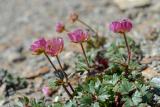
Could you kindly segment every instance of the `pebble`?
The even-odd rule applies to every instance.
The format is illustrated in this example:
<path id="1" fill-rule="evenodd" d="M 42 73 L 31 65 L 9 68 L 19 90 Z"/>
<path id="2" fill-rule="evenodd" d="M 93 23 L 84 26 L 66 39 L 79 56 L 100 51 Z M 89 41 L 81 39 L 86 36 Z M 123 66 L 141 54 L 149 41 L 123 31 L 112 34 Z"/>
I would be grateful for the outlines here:
<path id="1" fill-rule="evenodd" d="M 156 12 L 160 12 L 160 2 L 156 2 L 156 4 L 152 5 L 150 9 L 152 10 L 150 11 Z"/>
<path id="2" fill-rule="evenodd" d="M 160 74 L 153 69 L 154 68 L 149 67 L 148 68 L 142 71 L 142 75 L 146 78 L 148 79 L 152 79 L 152 78 L 160 76 Z"/>
<path id="3" fill-rule="evenodd" d="M 40 67 L 37 71 L 33 72 L 28 71 L 30 72 L 25 72 L 23 75 L 24 78 L 31 79 L 38 77 L 49 72 L 50 71 L 48 67 L 43 67 L 41 69 Z"/>
<path id="4" fill-rule="evenodd" d="M 151 79 L 151 83 L 152 82 L 158 87 L 160 87 L 160 77 L 155 77 Z"/>
<path id="5" fill-rule="evenodd" d="M 114 0 L 114 1 L 120 8 L 121 9 L 123 10 L 135 7 L 141 7 L 146 6 L 150 4 L 150 0 Z"/>
<path id="6" fill-rule="evenodd" d="M 38 77 L 34 79 L 34 87 L 35 91 L 41 90 L 42 85 L 44 80 L 42 77 Z"/>
<path id="7" fill-rule="evenodd" d="M 25 56 L 21 56 L 20 54 L 20 56 L 13 59 L 12 62 L 15 63 L 21 62 L 25 60 L 27 58 Z"/>
<path id="8" fill-rule="evenodd" d="M 4 93 L 7 93 L 5 92 L 6 88 L 6 84 L 2 84 L 0 87 L 0 99 L 4 97 Z"/>

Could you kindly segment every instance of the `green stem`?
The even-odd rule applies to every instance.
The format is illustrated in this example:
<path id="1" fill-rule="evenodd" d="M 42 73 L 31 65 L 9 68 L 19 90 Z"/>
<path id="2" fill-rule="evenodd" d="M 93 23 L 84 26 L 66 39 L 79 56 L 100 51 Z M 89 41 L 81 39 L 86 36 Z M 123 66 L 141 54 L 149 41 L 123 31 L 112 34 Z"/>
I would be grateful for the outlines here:
<path id="1" fill-rule="evenodd" d="M 128 55 L 127 63 L 129 67 L 129 65 L 131 57 L 131 53 L 130 48 L 128 44 L 127 38 L 125 34 L 126 33 L 122 33 L 124 38 L 127 49 Z"/>
<path id="2" fill-rule="evenodd" d="M 48 55 L 44 52 L 44 54 L 52 66 L 55 70 L 56 71 L 58 71 L 54 64 L 52 62 Z M 71 99 L 72 97 L 72 96 L 64 84 L 63 83 L 63 87 L 66 92 Z M 59 74 L 59 78 L 63 81 L 63 80 Z"/>
<path id="3" fill-rule="evenodd" d="M 122 33 L 122 34 L 124 38 L 127 49 L 128 56 L 127 61 L 127 65 L 125 73 L 126 78 L 128 75 L 129 70 L 128 72 L 129 69 L 129 66 L 131 57 L 131 53 L 130 48 L 128 44 L 127 38 L 125 33 Z"/>
<path id="4" fill-rule="evenodd" d="M 87 64 L 88 68 L 90 68 L 89 62 L 87 58 L 87 56 L 82 43 L 80 43 L 84 56 Z M 88 73 L 90 73 L 90 70 L 88 70 Z"/>
<path id="5" fill-rule="evenodd" d="M 57 54 L 56 58 L 58 62 L 62 72 L 63 72 L 63 73 L 65 77 L 67 81 L 68 79 L 67 75 L 64 71 L 62 65 L 59 59 L 58 55 Z"/>
<path id="6" fill-rule="evenodd" d="M 48 55 L 45 53 L 44 54 L 52 66 L 55 70 L 56 71 L 58 71 L 54 64 L 52 62 Z"/>
<path id="7" fill-rule="evenodd" d="M 58 56 L 58 54 L 56 57 L 60 67 L 62 72 L 63 72 L 64 75 L 66 79 L 66 83 L 67 82 L 69 86 L 72 91 L 73 93 L 74 91 L 74 90 L 71 84 L 70 83 L 69 81 L 68 83 L 68 77 L 64 70 L 63 69 L 62 65 Z"/>
<path id="8" fill-rule="evenodd" d="M 62 85 L 64 89 L 70 98 L 72 99 L 73 97 L 64 84 Z"/>

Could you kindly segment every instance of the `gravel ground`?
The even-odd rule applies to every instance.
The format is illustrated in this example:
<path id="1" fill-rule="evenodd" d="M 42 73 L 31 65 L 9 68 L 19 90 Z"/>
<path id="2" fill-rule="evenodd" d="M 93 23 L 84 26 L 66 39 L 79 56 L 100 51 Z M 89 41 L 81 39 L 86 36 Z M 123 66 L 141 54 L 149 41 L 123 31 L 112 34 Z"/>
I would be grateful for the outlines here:
<path id="1" fill-rule="evenodd" d="M 41 36 L 50 37 L 61 36 L 65 37 L 65 34 L 59 35 L 55 33 L 54 26 L 57 21 L 61 20 L 65 20 L 69 29 L 71 24 L 67 21 L 69 13 L 74 10 L 80 14 L 80 18 L 85 21 L 99 31 L 101 36 L 103 35 L 110 39 L 116 39 L 115 34 L 110 33 L 106 25 L 113 20 L 128 17 L 132 20 L 134 24 L 134 28 L 130 34 L 129 32 L 129 36 L 133 38 L 137 43 L 141 44 L 141 49 L 142 47 L 144 57 L 151 58 L 157 56 L 156 60 L 153 61 L 147 64 L 154 69 L 155 72 L 160 72 L 160 24 L 160 0 L 141 0 L 141 2 L 138 0 L 132 1 L 132 3 L 128 2 L 129 0 L 74 0 L 56 0 L 0 0 L 0 63 L 0 67 L 6 69 L 11 73 L 16 76 L 27 77 L 25 76 L 31 75 L 36 72 L 41 71 L 47 72 L 51 68 L 44 68 L 45 64 L 49 67 L 47 62 L 43 56 L 39 57 L 33 56 L 29 50 L 30 44 L 37 38 Z M 52 75 L 50 73 L 32 80 L 33 83 L 36 83 L 35 89 L 37 88 L 39 89 L 46 81 L 44 80 Z M 69 51 L 72 50 L 66 46 L 66 48 L 62 55 L 67 64 L 70 58 L 74 56 L 73 52 Z M 5 102 L 7 107 L 7 103 L 15 97 L 15 95 L 0 101 L 0 105 L 1 107 Z M 27 93 L 34 95 L 39 92 L 38 90 L 30 91 L 34 89 L 32 89 L 27 88 Z M 66 44 L 69 44 L 67 39 L 65 38 Z M 19 90 L 22 92 L 25 90 Z M 72 63 L 69 64 L 72 65 Z"/>

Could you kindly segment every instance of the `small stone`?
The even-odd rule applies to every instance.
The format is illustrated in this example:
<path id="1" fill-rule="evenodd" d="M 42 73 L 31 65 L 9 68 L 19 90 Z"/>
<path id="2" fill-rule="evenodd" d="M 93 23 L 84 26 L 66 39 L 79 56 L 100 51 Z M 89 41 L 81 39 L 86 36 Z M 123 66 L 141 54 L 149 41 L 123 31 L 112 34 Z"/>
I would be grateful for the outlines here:
<path id="1" fill-rule="evenodd" d="M 41 90 L 40 89 L 41 85 L 42 87 L 43 81 L 44 81 L 42 77 L 38 77 L 34 79 L 34 85 L 35 91 Z"/>
<path id="2" fill-rule="evenodd" d="M 41 67 L 41 68 L 34 72 L 26 72 L 22 75 L 25 75 L 23 77 L 28 79 L 32 79 L 44 74 L 49 72 L 50 71 L 48 67 Z"/>
<path id="3" fill-rule="evenodd" d="M 159 32 L 158 29 L 154 28 L 148 28 L 148 30 L 146 34 L 145 33 L 146 36 L 145 37 L 147 40 L 156 41 L 159 36 Z"/>
<path id="4" fill-rule="evenodd" d="M 157 76 L 160 76 L 159 72 L 158 74 L 154 69 L 153 71 L 153 68 L 148 67 L 148 68 L 142 71 L 142 74 L 145 78 L 150 79 Z"/>
<path id="5" fill-rule="evenodd" d="M 114 0 L 114 1 L 120 8 L 121 9 L 123 10 L 135 7 L 140 7 L 150 5 L 150 0 Z"/>
<path id="6" fill-rule="evenodd" d="M 5 99 L 1 99 L 0 102 L 0 107 L 5 107 L 3 106 L 5 102 Z"/>
<path id="7" fill-rule="evenodd" d="M 157 62 L 155 61 L 154 62 L 153 60 L 152 65 L 154 68 L 157 64 Z"/>
<path id="8" fill-rule="evenodd" d="M 151 82 L 155 84 L 156 86 L 160 87 L 160 77 L 155 77 L 153 78 L 152 78 Z"/>
<path id="9" fill-rule="evenodd" d="M 158 65 L 160 61 L 160 56 L 153 56 L 151 57 L 144 57 L 141 62 L 141 64 L 148 64 L 153 63 L 151 65 L 156 62 L 154 61 L 156 61 Z M 155 65 L 156 65 L 156 64 L 155 63 Z"/>
<path id="10" fill-rule="evenodd" d="M 17 47 L 16 51 L 19 53 L 23 53 L 21 52 L 25 49 L 24 48 L 21 44 L 21 46 Z"/>
<path id="11" fill-rule="evenodd" d="M 0 97 L 4 97 L 6 92 L 5 93 L 6 88 L 6 84 L 2 84 L 0 88 Z"/>
<path id="12" fill-rule="evenodd" d="M 25 56 L 21 56 L 20 54 L 20 56 L 13 59 L 12 62 L 16 63 L 24 61 L 26 58 Z"/>
<path id="13" fill-rule="evenodd" d="M 0 44 L 0 52 L 2 52 L 9 47 L 5 44 Z"/>
<path id="14" fill-rule="evenodd" d="M 155 3 L 153 6 L 152 4 L 151 11 L 156 12 L 160 12 L 159 9 L 160 11 L 160 2 Z"/>

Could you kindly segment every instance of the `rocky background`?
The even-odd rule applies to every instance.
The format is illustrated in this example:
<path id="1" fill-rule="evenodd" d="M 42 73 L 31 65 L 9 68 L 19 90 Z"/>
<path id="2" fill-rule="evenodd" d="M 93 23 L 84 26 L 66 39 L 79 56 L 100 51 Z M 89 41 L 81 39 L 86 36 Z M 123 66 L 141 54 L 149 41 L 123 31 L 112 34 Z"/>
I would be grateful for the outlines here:
<path id="1" fill-rule="evenodd" d="M 81 19 L 92 26 L 98 31 L 99 31 L 100 35 L 105 36 L 108 40 L 112 39 L 115 40 L 119 37 L 116 35 L 111 33 L 107 27 L 110 22 L 114 20 L 128 17 L 133 21 L 134 25 L 134 29 L 128 34 L 140 45 L 143 52 L 143 58 L 142 63 L 149 65 L 147 69 L 142 73 L 148 78 L 151 79 L 159 85 L 160 85 L 160 72 L 160 8 L 160 0 L 57 0 L 0 0 L 0 68 L 5 69 L 15 77 L 19 76 L 27 79 L 29 83 L 28 87 L 24 89 L 14 91 L 9 91 L 9 94 L 6 98 L 4 94 L 6 90 L 6 84 L 0 84 L 0 107 L 9 107 L 14 101 L 17 97 L 24 94 L 30 96 L 35 96 L 38 98 L 42 97 L 41 90 L 42 86 L 47 83 L 46 79 L 50 79 L 54 75 L 50 72 L 51 68 L 44 56 L 33 56 L 29 49 L 32 42 L 37 38 L 43 36 L 47 38 L 58 36 L 64 37 L 66 46 L 65 45 L 65 50 L 61 55 L 61 60 L 68 65 L 73 66 L 74 59 L 72 62 L 70 59 L 73 59 L 74 53 L 72 50 L 79 51 L 75 45 L 69 43 L 66 34 L 60 34 L 55 33 L 54 25 L 58 21 L 63 19 L 69 29 L 71 25 L 68 21 L 68 16 L 70 12 L 74 10 L 79 14 Z M 71 73 L 73 70 L 68 68 L 67 73 Z M 54 57 L 52 60 L 55 61 Z"/>

